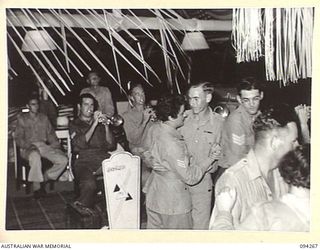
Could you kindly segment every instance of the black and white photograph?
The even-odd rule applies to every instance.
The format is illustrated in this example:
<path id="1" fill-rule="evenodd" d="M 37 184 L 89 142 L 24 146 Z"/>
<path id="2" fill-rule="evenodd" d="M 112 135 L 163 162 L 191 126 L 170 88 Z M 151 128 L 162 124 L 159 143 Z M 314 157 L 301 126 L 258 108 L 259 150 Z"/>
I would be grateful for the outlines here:
<path id="1" fill-rule="evenodd" d="M 207 231 L 211 233 L 243 231 L 255 232 L 312 233 L 312 218 L 311 157 L 313 133 L 311 121 L 314 116 L 314 69 L 315 19 L 318 9 L 311 5 L 288 6 L 193 8 L 112 8 L 106 4 L 105 8 L 51 7 L 5 7 L 6 46 L 3 54 L 6 64 L 7 105 L 6 162 L 4 217 L 5 232 L 36 231 L 55 231 L 78 232 L 88 230 L 97 232 L 119 230 L 199 232 Z"/>

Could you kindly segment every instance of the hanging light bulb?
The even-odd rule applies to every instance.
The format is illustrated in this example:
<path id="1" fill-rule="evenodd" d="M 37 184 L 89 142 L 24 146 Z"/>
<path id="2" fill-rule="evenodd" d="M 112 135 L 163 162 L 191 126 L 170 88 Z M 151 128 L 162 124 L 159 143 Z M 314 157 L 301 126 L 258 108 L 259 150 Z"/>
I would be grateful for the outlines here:
<path id="1" fill-rule="evenodd" d="M 209 49 L 209 46 L 203 34 L 204 33 L 197 31 L 199 32 L 192 32 L 186 33 L 181 46 L 184 51 L 193 51 L 198 50 Z"/>

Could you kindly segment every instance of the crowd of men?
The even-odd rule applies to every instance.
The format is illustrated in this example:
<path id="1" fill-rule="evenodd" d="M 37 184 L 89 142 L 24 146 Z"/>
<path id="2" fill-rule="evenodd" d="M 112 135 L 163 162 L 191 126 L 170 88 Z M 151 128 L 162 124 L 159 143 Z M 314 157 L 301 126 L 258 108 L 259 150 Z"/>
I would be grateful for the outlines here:
<path id="1" fill-rule="evenodd" d="M 285 104 L 277 104 L 260 111 L 260 103 L 264 96 L 260 83 L 256 79 L 248 77 L 238 84 L 237 100 L 239 105 L 226 119 L 211 110 L 210 104 L 213 98 L 214 88 L 210 82 L 200 82 L 192 84 L 184 95 L 176 95 L 168 94 L 160 97 L 154 110 L 147 106 L 144 89 L 141 84 L 134 84 L 128 89 L 129 109 L 123 114 L 125 131 L 131 153 L 141 157 L 142 183 L 147 215 L 147 229 L 186 229 L 207 230 L 236 229 L 309 231 L 310 152 L 308 145 L 310 138 L 308 122 L 310 118 L 308 108 L 302 105 L 295 108 Z M 91 216 L 97 187 L 95 172 L 100 168 L 102 160 L 109 158 L 117 143 L 110 127 L 110 118 L 115 112 L 111 92 L 107 87 L 100 86 L 101 78 L 97 72 L 89 72 L 87 82 L 90 86 L 82 90 L 77 104 L 78 116 L 69 124 L 69 130 L 74 158 L 73 166 L 80 193 L 71 206 L 85 216 Z M 19 115 L 15 136 L 23 157 L 29 161 L 30 169 L 28 180 L 33 183 L 35 199 L 45 197 L 45 181 L 57 179 L 67 164 L 67 158 L 59 148 L 59 144 L 52 125 L 47 116 L 39 112 L 39 99 L 33 95 L 28 101 L 29 113 Z M 53 166 L 43 174 L 41 166 L 41 156 L 53 162 Z M 281 212 L 290 209 L 294 224 L 283 222 L 279 228 L 279 223 L 287 213 Z M 258 210 L 259 218 L 251 214 Z M 298 199 L 303 194 L 304 200 Z M 268 220 L 262 224 L 261 219 Z"/>

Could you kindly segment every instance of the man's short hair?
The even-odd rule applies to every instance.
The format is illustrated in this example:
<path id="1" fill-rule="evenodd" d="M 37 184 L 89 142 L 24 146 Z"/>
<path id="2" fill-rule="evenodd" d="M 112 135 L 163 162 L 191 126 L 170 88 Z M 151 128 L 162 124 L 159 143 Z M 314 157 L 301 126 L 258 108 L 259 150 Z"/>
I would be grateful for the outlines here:
<path id="1" fill-rule="evenodd" d="M 282 103 L 278 104 L 276 104 L 271 106 L 266 109 L 260 114 L 258 116 L 255 120 L 253 124 L 253 128 L 255 135 L 255 141 L 259 141 L 262 138 L 270 131 L 274 129 L 277 129 L 285 127 L 288 123 L 293 122 L 297 123 L 298 125 L 298 119 L 296 114 L 293 108 L 291 108 L 288 104 Z"/>
<path id="2" fill-rule="evenodd" d="M 205 93 L 206 92 L 208 94 L 213 94 L 214 90 L 213 84 L 211 82 L 203 81 L 204 82 L 200 82 L 192 84 L 189 88 L 188 91 L 188 93 L 191 88 L 196 88 L 201 87 Z"/>
<path id="3" fill-rule="evenodd" d="M 27 102 L 25 103 L 29 104 L 31 100 L 37 100 L 39 104 L 39 102 L 40 102 L 38 94 L 32 94 L 27 97 Z"/>
<path id="4" fill-rule="evenodd" d="M 97 101 L 93 95 L 88 93 L 87 93 L 80 95 L 78 101 L 78 103 L 81 107 L 84 98 L 89 98 L 93 100 L 94 104 L 94 110 L 97 110 L 98 106 L 98 102 Z"/>
<path id="5" fill-rule="evenodd" d="M 173 118 L 177 118 L 177 116 L 180 110 L 181 106 L 186 104 L 186 102 L 184 96 L 180 95 L 167 95 L 160 98 L 159 99 L 156 108 L 155 107 L 157 118 L 162 121 L 168 121 L 170 116 Z"/>
<path id="6" fill-rule="evenodd" d="M 280 173 L 286 183 L 298 187 L 302 187 L 310 189 L 310 144 L 306 144 L 297 147 L 293 150 L 288 152 L 281 160 L 278 165 Z"/>
<path id="7" fill-rule="evenodd" d="M 96 70 L 92 70 L 88 72 L 86 76 L 86 78 L 88 78 L 90 74 L 95 74 L 99 77 L 101 77 L 99 72 Z"/>
<path id="8" fill-rule="evenodd" d="M 144 89 L 143 85 L 139 82 L 134 82 L 130 84 L 130 87 L 128 87 L 128 95 L 132 95 L 132 92 L 134 88 L 139 87 L 141 87 L 144 91 Z"/>
<path id="9" fill-rule="evenodd" d="M 256 78 L 252 77 L 246 77 L 241 80 L 237 87 L 238 94 L 240 95 L 242 90 L 253 90 L 257 89 L 260 93 L 262 90 L 262 86 L 261 84 Z"/>

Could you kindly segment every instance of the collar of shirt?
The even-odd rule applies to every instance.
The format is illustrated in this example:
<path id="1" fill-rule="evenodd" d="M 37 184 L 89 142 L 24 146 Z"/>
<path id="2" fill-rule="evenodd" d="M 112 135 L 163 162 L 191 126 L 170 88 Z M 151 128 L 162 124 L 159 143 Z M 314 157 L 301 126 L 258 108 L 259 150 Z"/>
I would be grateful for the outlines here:
<path id="1" fill-rule="evenodd" d="M 247 164 L 249 171 L 248 170 L 250 180 L 253 180 L 260 177 L 262 178 L 262 176 L 256 156 L 253 150 L 251 149 L 247 155 L 246 160 L 247 160 Z"/>
<path id="2" fill-rule="evenodd" d="M 37 122 L 41 120 L 43 116 L 43 114 L 39 113 L 35 114 L 37 115 L 35 116 L 34 117 L 29 114 L 31 113 L 26 113 L 25 118 L 27 121 L 33 122 Z"/>
<path id="3" fill-rule="evenodd" d="M 92 122 L 93 119 L 89 121 L 86 121 L 82 120 L 79 116 L 78 119 L 79 123 L 85 126 L 91 126 Z"/>
<path id="4" fill-rule="evenodd" d="M 212 126 L 214 123 L 214 115 L 212 110 L 209 106 L 208 108 L 209 110 L 208 115 L 204 116 L 201 120 L 199 119 L 198 121 L 198 116 L 193 113 L 192 110 L 188 110 L 187 112 L 187 116 L 186 121 L 189 120 L 191 122 L 192 120 L 192 124 L 199 124 L 197 125 L 202 126 L 208 123 L 209 121 Z"/>

